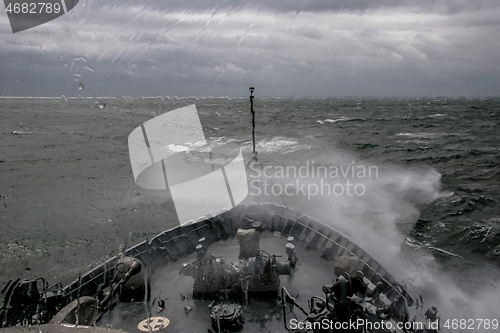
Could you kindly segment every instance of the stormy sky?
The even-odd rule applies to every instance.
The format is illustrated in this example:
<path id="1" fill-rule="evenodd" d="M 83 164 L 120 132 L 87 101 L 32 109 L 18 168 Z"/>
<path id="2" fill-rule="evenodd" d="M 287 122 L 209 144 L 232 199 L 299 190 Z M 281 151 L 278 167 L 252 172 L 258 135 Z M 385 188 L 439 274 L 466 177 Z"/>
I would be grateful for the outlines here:
<path id="1" fill-rule="evenodd" d="M 409 0 L 405 1 L 389 0 L 372 1 L 360 0 L 320 0 L 316 1 L 294 0 L 217 1 L 213 0 L 174 1 L 115 0 L 103 1 L 81 0 L 73 10 L 51 22 L 13 34 L 3 4 L 0 14 L 0 96 L 231 96 L 248 96 L 248 86 L 256 86 L 256 95 L 265 96 L 499 96 L 500 87 L 500 6 L 497 0 Z"/>

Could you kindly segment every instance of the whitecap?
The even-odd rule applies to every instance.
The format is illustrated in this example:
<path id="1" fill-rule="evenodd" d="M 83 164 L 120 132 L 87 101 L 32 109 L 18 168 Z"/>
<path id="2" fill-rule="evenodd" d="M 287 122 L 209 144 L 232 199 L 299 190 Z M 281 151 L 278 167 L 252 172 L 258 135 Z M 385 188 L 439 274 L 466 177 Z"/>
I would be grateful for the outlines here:
<path id="1" fill-rule="evenodd" d="M 408 132 L 404 132 L 406 133 L 399 133 L 395 134 L 398 136 L 402 136 L 412 138 L 422 138 L 427 139 L 432 138 L 436 138 L 440 137 L 454 135 L 452 134 L 447 133 L 425 132 L 414 133 Z"/>
<path id="2" fill-rule="evenodd" d="M 345 117 L 341 117 L 337 119 L 331 119 L 319 120 L 316 122 L 320 124 L 329 123 L 335 123 L 343 121 L 348 121 L 365 120 L 362 118 L 353 118 Z"/>
<path id="3" fill-rule="evenodd" d="M 18 131 L 14 131 L 11 133 L 15 135 L 28 134 L 33 134 L 33 132 L 26 132 Z"/>

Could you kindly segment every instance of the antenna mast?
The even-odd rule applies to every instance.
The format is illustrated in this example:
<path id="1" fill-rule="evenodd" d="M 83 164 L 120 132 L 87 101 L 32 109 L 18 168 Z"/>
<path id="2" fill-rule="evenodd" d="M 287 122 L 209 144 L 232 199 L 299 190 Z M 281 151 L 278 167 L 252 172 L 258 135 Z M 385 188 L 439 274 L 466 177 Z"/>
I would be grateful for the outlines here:
<path id="1" fill-rule="evenodd" d="M 253 151 L 254 159 L 256 160 L 255 138 L 255 113 L 253 109 L 253 102 L 254 98 L 253 93 L 255 89 L 254 87 L 250 87 L 249 90 L 251 94 L 250 97 L 250 101 L 252 117 L 252 131 L 253 147 Z"/>

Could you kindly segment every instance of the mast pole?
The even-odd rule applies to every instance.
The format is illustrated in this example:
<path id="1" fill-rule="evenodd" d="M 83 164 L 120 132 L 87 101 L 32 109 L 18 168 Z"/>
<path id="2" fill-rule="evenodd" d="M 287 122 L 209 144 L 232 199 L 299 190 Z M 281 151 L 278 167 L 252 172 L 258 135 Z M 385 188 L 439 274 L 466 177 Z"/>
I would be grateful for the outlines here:
<path id="1" fill-rule="evenodd" d="M 253 151 L 254 159 L 256 159 L 255 139 L 255 113 L 253 109 L 253 102 L 254 98 L 253 93 L 255 89 L 254 87 L 250 87 L 249 90 L 251 94 L 250 97 L 250 101 L 252 117 L 252 131 L 253 147 Z"/>

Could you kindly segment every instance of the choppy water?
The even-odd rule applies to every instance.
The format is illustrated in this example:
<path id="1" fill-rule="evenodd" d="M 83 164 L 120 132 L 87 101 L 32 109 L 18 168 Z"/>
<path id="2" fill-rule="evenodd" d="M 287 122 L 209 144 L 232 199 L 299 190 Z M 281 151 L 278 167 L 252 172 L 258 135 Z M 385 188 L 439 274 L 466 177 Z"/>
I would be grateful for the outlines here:
<path id="1" fill-rule="evenodd" d="M 273 176 L 272 183 L 284 186 L 296 180 L 275 173 L 282 167 L 299 168 L 305 165 L 311 170 L 320 167 L 376 167 L 377 174 L 367 178 L 352 174 L 337 178 L 323 177 L 326 182 L 333 184 L 348 180 L 363 185 L 364 195 L 274 195 L 249 197 L 248 201 L 267 200 L 282 202 L 326 222 L 334 224 L 400 277 L 417 286 L 427 286 L 429 295 L 435 291 L 454 306 L 447 314 L 454 315 L 454 310 L 471 315 L 487 314 L 491 305 L 500 304 L 496 280 L 500 258 L 500 156 L 498 128 L 500 124 L 500 98 L 260 98 L 255 99 L 257 148 L 259 160 Z M 93 100 L 49 100 L 40 102 L 3 99 L 1 112 L 6 121 L 2 125 L 3 142 L 13 149 L 23 144 L 23 138 L 36 136 L 42 149 L 32 156 L 31 164 L 39 166 L 46 149 L 65 142 L 60 133 L 81 144 L 82 154 L 78 163 L 108 170 L 97 173 L 99 182 L 90 176 L 82 181 L 86 189 L 97 187 L 98 191 L 85 190 L 69 202 L 72 218 L 78 220 L 80 214 L 84 223 L 97 220 L 107 227 L 80 228 L 64 226 L 57 209 L 44 208 L 38 213 L 36 204 L 25 212 L 11 213 L 12 197 L 29 201 L 31 193 L 65 196 L 65 192 L 43 183 L 15 190 L 16 178 L 10 178 L 0 185 L 4 202 L 2 229 L 3 262 L 13 265 L 19 264 L 19 269 L 12 268 L 1 277 L 3 281 L 31 266 L 29 274 L 33 274 L 35 253 L 41 251 L 62 269 L 67 262 L 72 263 L 72 269 L 54 275 L 64 280 L 77 271 L 79 261 L 83 271 L 97 262 L 99 254 L 112 255 L 123 241 L 129 245 L 141 238 L 143 232 L 153 234 L 174 225 L 164 221 L 171 207 L 155 194 L 143 191 L 135 186 L 128 163 L 126 139 L 131 130 L 142 122 L 162 113 L 185 105 L 196 104 L 207 138 L 221 153 L 232 156 L 242 146 L 247 160 L 251 157 L 251 121 L 248 98 L 198 98 L 132 99 L 121 98 Z M 63 158 L 67 151 L 53 147 L 44 169 L 73 163 L 76 156 Z M 23 154 L 15 154 L 3 154 L 1 164 L 3 176 L 24 162 Z M 310 174 L 300 182 L 319 185 L 321 179 Z M 43 176 L 43 169 L 24 167 L 23 177 L 35 172 Z M 125 185 L 108 188 L 105 177 L 111 177 Z M 34 217 L 45 221 L 41 228 L 33 228 Z M 477 287 L 481 279 L 486 283 L 488 297 L 483 296 L 483 286 Z M 144 216 L 132 218 L 128 212 L 138 210 Z M 64 169 L 62 177 L 80 177 Z M 452 279 L 459 287 L 443 287 Z M 107 201 L 96 204 L 103 194 Z M 41 275 L 54 272 L 48 267 Z M 39 234 L 45 235 L 41 244 Z M 45 116 L 44 127 L 39 128 Z M 85 251 L 97 247 L 98 251 Z M 120 218 L 128 223 L 119 223 Z"/>
<path id="2" fill-rule="evenodd" d="M 300 99 L 269 98 L 256 101 L 257 119 L 256 131 L 258 156 L 269 165 L 301 165 L 309 161 L 318 165 L 348 165 L 354 160 L 356 164 L 379 166 L 380 178 L 390 175 L 404 177 L 398 184 L 409 188 L 407 196 L 429 195 L 429 198 L 416 198 L 421 214 L 408 235 L 411 240 L 419 243 L 441 248 L 465 257 L 477 256 L 497 261 L 500 257 L 500 189 L 500 152 L 498 128 L 500 121 L 500 100 L 493 98 L 321 98 Z M 213 105 L 205 105 L 203 99 L 196 105 L 207 114 L 207 123 L 218 122 L 214 134 L 248 143 L 248 116 L 239 114 L 235 110 L 247 112 L 247 101 L 221 100 Z M 431 192 L 425 194 L 423 187 L 427 180 L 431 189 L 441 193 L 436 199 Z M 440 179 L 418 179 L 425 173 L 432 178 L 431 169 L 440 175 Z M 214 111 L 221 115 L 209 118 L 209 114 Z"/>

